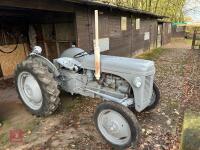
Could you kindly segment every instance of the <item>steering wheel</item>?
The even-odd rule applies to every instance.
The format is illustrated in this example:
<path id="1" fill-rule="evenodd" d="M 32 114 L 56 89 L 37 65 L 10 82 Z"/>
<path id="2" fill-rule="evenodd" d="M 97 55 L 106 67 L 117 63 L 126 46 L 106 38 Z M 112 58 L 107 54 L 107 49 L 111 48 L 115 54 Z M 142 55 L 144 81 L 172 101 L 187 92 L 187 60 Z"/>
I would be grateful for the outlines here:
<path id="1" fill-rule="evenodd" d="M 75 55 L 74 58 L 77 58 L 82 57 L 88 54 L 88 53 L 84 51 L 82 52 L 81 52 Z"/>

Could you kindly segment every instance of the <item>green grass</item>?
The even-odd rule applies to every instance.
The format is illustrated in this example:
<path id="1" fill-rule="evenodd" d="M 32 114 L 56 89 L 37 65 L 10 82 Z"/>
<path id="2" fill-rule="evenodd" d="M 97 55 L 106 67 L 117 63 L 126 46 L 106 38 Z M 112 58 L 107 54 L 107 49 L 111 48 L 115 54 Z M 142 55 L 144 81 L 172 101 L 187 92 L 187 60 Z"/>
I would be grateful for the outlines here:
<path id="1" fill-rule="evenodd" d="M 26 123 L 27 124 L 22 124 L 19 122 L 15 124 L 14 125 L 11 121 L 10 123 L 10 120 L 5 120 L 4 119 L 3 124 L 0 135 L 0 147 L 1 147 L 11 144 L 9 138 L 10 131 L 13 129 L 20 129 L 26 133 L 26 132 L 30 130 L 31 131 L 35 130 L 38 126 L 39 122 L 39 120 L 40 119 L 36 118 L 31 121 Z"/>
<path id="2" fill-rule="evenodd" d="M 184 122 L 182 131 L 181 144 L 181 150 L 199 150 L 200 148 L 200 117 L 200 113 L 192 112 L 188 111 L 187 113 L 186 111 L 184 118 Z"/>
<path id="3" fill-rule="evenodd" d="M 5 145 L 9 143 L 9 136 L 8 138 L 9 134 L 10 133 L 2 133 L 0 136 L 0 147 Z"/>
<path id="4" fill-rule="evenodd" d="M 185 39 L 185 41 L 188 45 L 192 45 L 192 39 Z"/>
<path id="5" fill-rule="evenodd" d="M 35 118 L 35 119 L 28 123 L 23 129 L 25 132 L 30 130 L 31 131 L 35 130 L 38 126 L 40 124 L 40 120 L 37 118 Z"/>
<path id="6" fill-rule="evenodd" d="M 141 54 L 136 56 L 136 58 L 144 59 L 151 60 L 155 60 L 166 50 L 162 48 L 157 48 L 150 51 L 146 52 L 145 52 Z"/>
<path id="7" fill-rule="evenodd" d="M 0 147 L 4 147 L 2 146 L 9 144 L 9 128 L 11 125 L 9 121 L 3 121 L 3 125 L 1 129 L 0 138 Z"/>

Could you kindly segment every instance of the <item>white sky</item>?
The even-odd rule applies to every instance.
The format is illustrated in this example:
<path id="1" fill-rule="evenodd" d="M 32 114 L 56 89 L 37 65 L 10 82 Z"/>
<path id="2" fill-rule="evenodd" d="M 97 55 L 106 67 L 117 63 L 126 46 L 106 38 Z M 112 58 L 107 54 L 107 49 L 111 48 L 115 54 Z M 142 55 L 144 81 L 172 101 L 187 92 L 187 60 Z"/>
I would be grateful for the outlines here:
<path id="1" fill-rule="evenodd" d="M 184 7 L 184 10 L 183 10 L 186 16 L 191 16 L 193 19 L 193 21 L 197 21 L 200 22 L 200 0 L 186 0 L 186 3 Z"/>

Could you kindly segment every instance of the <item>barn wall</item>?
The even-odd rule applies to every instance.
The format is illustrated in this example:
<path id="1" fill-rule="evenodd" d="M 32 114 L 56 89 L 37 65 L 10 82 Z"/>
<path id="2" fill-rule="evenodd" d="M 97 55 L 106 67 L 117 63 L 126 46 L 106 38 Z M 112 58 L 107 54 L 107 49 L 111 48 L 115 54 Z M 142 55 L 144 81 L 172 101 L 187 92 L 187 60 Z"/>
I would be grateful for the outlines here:
<path id="1" fill-rule="evenodd" d="M 163 30 L 162 34 L 163 32 L 162 39 L 162 45 L 168 44 L 171 40 L 172 32 L 172 27 L 170 27 L 171 25 L 171 23 L 169 23 L 165 22 L 167 23 L 163 23 Z"/>
<path id="2" fill-rule="evenodd" d="M 131 56 L 155 47 L 156 43 L 157 23 L 156 19 L 137 14 L 133 14 L 126 12 L 95 6 L 89 6 L 63 2 L 52 0 L 45 0 L 40 2 L 39 0 L 33 1 L 28 1 L 12 0 L 10 1 L 2 0 L 0 7 L 4 8 L 0 12 L 0 16 L 3 16 L 8 13 L 9 15 L 13 16 L 7 24 L 12 24 L 14 23 L 17 28 L 19 23 L 26 26 L 21 29 L 26 29 L 26 31 L 23 30 L 24 40 L 19 42 L 18 46 L 14 52 L 9 54 L 0 53 L 0 65 L 1 63 L 0 73 L 1 77 L 1 71 L 4 76 L 12 75 L 17 63 L 21 62 L 23 60 L 30 49 L 29 37 L 30 25 L 35 28 L 36 36 L 36 44 L 41 46 L 43 49 L 43 55 L 47 57 L 51 60 L 59 56 L 65 49 L 70 47 L 74 44 L 87 51 L 93 51 L 94 29 L 94 10 L 98 9 L 100 13 L 99 16 L 99 28 L 100 38 L 109 38 L 109 50 L 102 53 L 103 54 L 122 56 Z M 127 30 L 122 31 L 121 26 L 121 17 L 127 17 Z M 135 18 L 141 18 L 141 29 L 136 30 Z M 146 41 L 144 38 L 146 32 L 149 32 L 150 37 Z M 21 16 L 18 24 L 15 20 L 16 16 Z M 8 45 L 12 46 L 17 44 L 12 42 Z M 0 43 L 0 46 L 8 46 L 4 43 Z M 21 30 L 16 29 L 17 32 Z M 2 19 L 1 22 L 5 22 Z"/>
<path id="3" fill-rule="evenodd" d="M 132 53 L 135 54 L 143 52 L 147 50 L 148 50 L 152 49 L 156 47 L 157 31 L 157 20 L 153 19 L 145 18 L 141 18 L 141 29 L 137 30 L 134 27 L 133 40 L 133 46 Z M 150 36 L 148 40 L 144 40 L 145 33 L 148 33 L 149 31 Z"/>
<path id="4" fill-rule="evenodd" d="M 110 46 L 109 50 L 102 53 L 103 54 L 113 55 L 120 56 L 131 56 L 136 54 L 156 47 L 157 31 L 157 20 L 155 19 L 148 18 L 145 16 L 140 16 L 132 14 L 119 11 L 111 11 L 107 10 L 99 9 L 99 38 L 109 38 Z M 87 51 L 91 51 L 93 48 L 94 32 L 95 34 L 94 27 L 94 9 L 86 8 L 81 8 L 76 12 L 77 34 L 78 42 L 78 46 L 86 50 Z M 121 17 L 127 17 L 127 30 L 122 32 L 121 28 Z M 139 17 L 141 18 L 141 28 L 138 30 L 136 30 L 135 25 L 135 19 Z M 150 36 L 148 40 L 144 40 L 145 32 L 149 32 Z"/>
<path id="5" fill-rule="evenodd" d="M 130 56 L 131 52 L 132 44 L 131 46 L 132 33 L 131 18 L 129 14 L 122 13 L 118 12 L 119 13 L 110 12 L 108 13 L 109 19 L 109 25 L 108 30 L 109 28 L 108 36 L 110 39 L 110 50 L 104 53 L 107 54 L 119 56 Z M 122 31 L 121 28 L 121 17 L 126 17 L 127 19 L 127 29 L 126 31 Z"/>
<path id="6" fill-rule="evenodd" d="M 9 54 L 6 54 L 2 52 L 0 52 L 0 65 L 1 69 L 2 77 L 4 76 L 4 77 L 8 76 L 12 76 L 16 67 L 17 64 L 21 63 L 21 61 L 22 61 L 26 58 L 26 54 L 28 50 L 28 45 L 26 44 L 18 44 L 17 49 L 13 52 Z M 9 45 L 9 47 L 14 47 L 17 45 L 13 44 L 15 45 Z"/>

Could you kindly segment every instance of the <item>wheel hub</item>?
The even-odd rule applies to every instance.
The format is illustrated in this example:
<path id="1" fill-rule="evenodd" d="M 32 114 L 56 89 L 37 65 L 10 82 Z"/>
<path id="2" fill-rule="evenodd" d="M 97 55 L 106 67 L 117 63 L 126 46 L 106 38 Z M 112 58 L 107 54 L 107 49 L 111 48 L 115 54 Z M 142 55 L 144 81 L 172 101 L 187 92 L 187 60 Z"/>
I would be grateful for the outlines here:
<path id="1" fill-rule="evenodd" d="M 24 87 L 26 95 L 30 98 L 34 95 L 33 94 L 31 87 L 29 85 L 25 85 L 25 89 Z"/>
<path id="2" fill-rule="evenodd" d="M 119 113 L 113 110 L 105 110 L 101 112 L 98 117 L 98 125 L 99 129 L 105 138 L 112 143 L 119 145 L 128 142 L 131 137 L 131 132 L 129 124 L 127 122 L 123 116 Z"/>
<path id="3" fill-rule="evenodd" d="M 36 103 L 39 103 L 40 102 L 42 98 L 42 94 L 38 83 L 32 76 L 28 76 L 25 80 L 24 85 L 24 91 L 27 97 L 31 99 L 29 100 L 31 100 Z"/>
<path id="4" fill-rule="evenodd" d="M 18 88 L 21 96 L 24 102 L 32 109 L 37 110 L 41 107 L 43 99 L 41 90 L 39 85 L 37 81 L 34 77 L 34 76 L 27 72 L 22 72 L 18 77 Z"/>
<path id="5" fill-rule="evenodd" d="M 115 121 L 111 120 L 108 121 L 107 118 L 105 122 L 104 124 L 105 124 L 104 128 L 105 128 L 107 132 L 113 135 L 116 135 L 119 131 L 120 130 L 118 125 Z"/>

